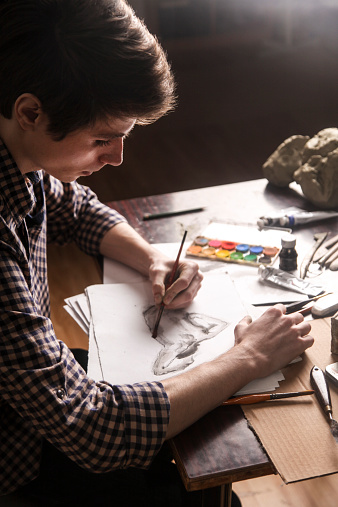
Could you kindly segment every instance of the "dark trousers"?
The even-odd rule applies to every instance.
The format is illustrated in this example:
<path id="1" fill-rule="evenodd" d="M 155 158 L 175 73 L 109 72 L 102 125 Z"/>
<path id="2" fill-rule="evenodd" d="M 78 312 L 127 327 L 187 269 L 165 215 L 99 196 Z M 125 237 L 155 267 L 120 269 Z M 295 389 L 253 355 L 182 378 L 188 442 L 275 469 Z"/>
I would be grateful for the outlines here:
<path id="1" fill-rule="evenodd" d="M 201 505 L 201 492 L 187 493 L 183 485 L 175 465 L 172 461 L 169 449 L 165 444 L 153 462 L 149 470 L 131 468 L 124 470 L 118 470 L 102 474 L 91 473 L 81 468 L 51 445 L 45 440 L 39 477 L 19 490 L 15 496 L 17 506 L 54 507 L 171 507 L 193 507 Z M 75 357 L 85 370 L 87 369 L 87 352 L 82 350 L 73 350 Z M 236 498 L 234 498 L 233 505 L 240 505 Z M 0 496 L 0 507 L 7 504 L 2 504 Z"/>

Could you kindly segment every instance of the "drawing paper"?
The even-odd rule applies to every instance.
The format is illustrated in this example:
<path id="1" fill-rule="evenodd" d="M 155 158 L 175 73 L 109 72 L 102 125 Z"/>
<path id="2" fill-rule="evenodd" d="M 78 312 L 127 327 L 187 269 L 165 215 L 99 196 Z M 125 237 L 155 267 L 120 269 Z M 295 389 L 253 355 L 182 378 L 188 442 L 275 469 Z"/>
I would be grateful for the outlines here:
<path id="1" fill-rule="evenodd" d="M 234 342 L 234 325 L 247 313 L 229 277 L 225 275 L 219 276 L 209 275 L 205 280 L 202 288 L 188 309 L 174 311 L 164 310 L 159 329 L 157 339 L 151 338 L 152 330 L 158 310 L 153 307 L 153 299 L 150 282 L 142 282 L 127 284 L 107 284 L 88 287 L 86 291 L 89 303 L 94 335 L 98 348 L 104 379 L 114 383 L 133 383 L 146 380 L 161 380 L 211 359 L 232 347 Z"/>
<path id="2" fill-rule="evenodd" d="M 188 309 L 177 311 L 165 311 L 161 320 L 158 339 L 152 338 L 147 316 L 152 306 L 152 295 L 149 282 L 142 282 L 127 284 L 108 284 L 91 286 L 86 289 L 91 315 L 90 341 L 88 374 L 96 380 L 103 379 L 113 384 L 128 384 L 143 381 L 159 381 L 192 368 L 219 355 L 232 347 L 234 343 L 234 328 L 237 323 L 247 312 L 236 292 L 229 276 L 225 274 L 210 274 L 205 277 L 202 289 Z M 284 378 L 279 371 L 267 378 L 258 380 L 245 387 L 240 393 L 262 392 L 272 390 L 279 386 L 278 382 Z"/>
<path id="3" fill-rule="evenodd" d="M 200 269 L 204 274 L 216 271 L 221 271 L 229 274 L 233 282 L 242 301 L 252 304 L 260 304 L 274 302 L 280 302 L 301 301 L 305 296 L 278 286 L 274 287 L 262 283 L 258 274 L 258 268 L 237 264 L 226 264 L 205 258 L 189 258 L 199 264 Z M 146 280 L 140 273 L 116 261 L 104 257 L 104 283 L 127 283 L 141 281 Z M 153 246 L 173 259 L 176 257 L 180 244 L 178 243 L 154 244 Z M 240 227 L 241 235 L 248 229 Z M 187 249 L 183 249 L 182 258 L 184 257 Z M 260 233 L 256 229 L 255 234 Z"/>

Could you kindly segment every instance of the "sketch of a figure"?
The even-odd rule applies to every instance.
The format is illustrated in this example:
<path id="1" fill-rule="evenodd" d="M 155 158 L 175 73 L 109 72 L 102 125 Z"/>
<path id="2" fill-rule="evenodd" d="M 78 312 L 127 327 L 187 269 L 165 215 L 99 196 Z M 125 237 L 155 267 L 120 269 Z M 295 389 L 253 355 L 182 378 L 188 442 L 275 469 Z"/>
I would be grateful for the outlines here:
<path id="1" fill-rule="evenodd" d="M 187 367 L 194 362 L 194 355 L 198 349 L 200 343 L 205 340 L 209 340 L 213 338 L 227 327 L 229 323 L 213 317 L 184 310 L 174 310 L 166 311 L 164 310 L 159 327 L 156 339 L 163 347 L 156 357 L 153 366 L 153 371 L 155 375 L 163 375 L 169 373 L 182 371 Z M 151 333 L 152 332 L 158 311 L 157 307 L 153 305 L 143 312 L 146 323 Z"/>

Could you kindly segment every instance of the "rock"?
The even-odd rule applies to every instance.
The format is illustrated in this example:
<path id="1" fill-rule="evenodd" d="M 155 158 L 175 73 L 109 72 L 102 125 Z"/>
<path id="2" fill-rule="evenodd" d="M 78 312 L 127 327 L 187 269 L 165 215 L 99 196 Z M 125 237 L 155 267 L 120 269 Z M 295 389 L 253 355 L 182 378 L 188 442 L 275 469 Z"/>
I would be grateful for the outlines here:
<path id="1" fill-rule="evenodd" d="M 338 148 L 329 153 L 324 157 L 318 154 L 312 156 L 308 161 L 295 171 L 294 176 L 295 181 L 300 184 L 303 194 L 310 202 L 323 209 L 334 209 L 338 208 Z"/>
<path id="2" fill-rule="evenodd" d="M 304 195 L 310 202 L 323 209 L 338 209 L 338 128 L 333 127 L 321 130 L 313 137 L 298 135 L 291 136 L 282 143 L 268 159 L 263 166 L 263 175 L 273 184 L 281 187 L 288 186 L 294 179 L 301 187 Z"/>
<path id="3" fill-rule="evenodd" d="M 305 144 L 302 157 L 302 161 L 301 166 L 305 163 L 314 155 L 319 155 L 325 157 L 331 152 L 338 148 L 338 128 L 327 128 L 320 131 L 314 136 Z"/>
<path id="4" fill-rule="evenodd" d="M 309 140 L 309 136 L 295 135 L 285 140 L 266 161 L 263 166 L 263 175 L 273 184 L 281 187 L 288 186 L 294 179 L 294 173 L 302 164 L 304 147 Z"/>

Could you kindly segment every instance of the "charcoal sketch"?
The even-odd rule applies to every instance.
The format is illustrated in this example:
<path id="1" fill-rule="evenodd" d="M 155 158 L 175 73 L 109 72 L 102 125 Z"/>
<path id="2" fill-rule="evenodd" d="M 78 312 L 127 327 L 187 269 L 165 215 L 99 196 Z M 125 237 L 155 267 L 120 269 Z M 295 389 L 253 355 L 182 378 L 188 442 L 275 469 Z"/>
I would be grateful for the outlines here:
<path id="1" fill-rule="evenodd" d="M 160 323 L 156 340 L 160 343 L 163 347 L 158 354 L 153 364 L 153 373 L 158 376 L 170 373 L 182 371 L 194 362 L 194 356 L 197 352 L 201 342 L 212 339 L 226 328 L 231 323 L 220 320 L 214 317 L 194 312 L 189 312 L 185 310 L 164 310 Z M 157 306 L 152 305 L 143 312 L 144 319 L 151 333 L 152 332 L 156 318 L 158 310 Z"/>

